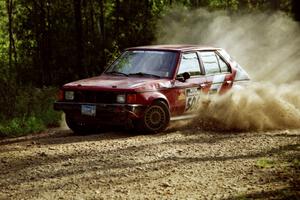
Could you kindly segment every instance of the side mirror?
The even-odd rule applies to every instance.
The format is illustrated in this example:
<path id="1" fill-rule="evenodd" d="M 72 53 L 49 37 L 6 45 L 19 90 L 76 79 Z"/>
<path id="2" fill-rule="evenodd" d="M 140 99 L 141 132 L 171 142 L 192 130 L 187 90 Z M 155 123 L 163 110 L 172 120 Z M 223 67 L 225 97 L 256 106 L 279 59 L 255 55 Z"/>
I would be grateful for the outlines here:
<path id="1" fill-rule="evenodd" d="M 185 82 L 186 80 L 190 78 L 190 73 L 189 72 L 185 72 L 181 75 L 179 77 L 178 75 L 176 79 L 181 82 Z"/>
<path id="2" fill-rule="evenodd" d="M 183 75 L 184 80 L 186 80 L 190 78 L 190 73 L 188 72 L 184 72 Z"/>

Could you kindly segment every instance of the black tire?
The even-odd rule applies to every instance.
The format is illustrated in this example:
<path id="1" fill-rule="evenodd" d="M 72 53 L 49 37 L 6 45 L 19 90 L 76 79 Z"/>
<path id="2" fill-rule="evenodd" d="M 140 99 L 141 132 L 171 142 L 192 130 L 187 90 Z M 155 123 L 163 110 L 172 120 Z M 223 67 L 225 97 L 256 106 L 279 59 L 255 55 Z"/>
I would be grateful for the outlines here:
<path id="1" fill-rule="evenodd" d="M 72 116 L 66 114 L 65 117 L 66 123 L 71 130 L 76 134 L 79 135 L 88 134 L 96 130 L 94 129 L 96 128 L 93 128 L 84 123 L 77 121 L 71 117 Z"/>
<path id="2" fill-rule="evenodd" d="M 167 104 L 161 101 L 155 101 L 150 107 L 146 109 L 143 119 L 140 121 L 139 121 L 138 125 L 139 129 L 148 133 L 157 133 L 162 131 L 166 129 L 166 128 L 169 124 L 170 120 L 170 113 Z"/>

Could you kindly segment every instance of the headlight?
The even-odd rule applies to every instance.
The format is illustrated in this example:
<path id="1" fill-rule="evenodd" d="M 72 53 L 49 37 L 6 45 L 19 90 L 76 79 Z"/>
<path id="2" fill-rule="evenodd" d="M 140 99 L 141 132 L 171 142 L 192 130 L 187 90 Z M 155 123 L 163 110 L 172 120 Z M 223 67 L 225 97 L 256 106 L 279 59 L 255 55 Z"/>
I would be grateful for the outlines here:
<path id="1" fill-rule="evenodd" d="M 74 100 L 74 91 L 65 91 L 65 99 L 68 100 Z"/>
<path id="2" fill-rule="evenodd" d="M 117 103 L 125 103 L 126 99 L 126 95 L 124 94 L 121 94 L 117 95 L 116 99 Z"/>

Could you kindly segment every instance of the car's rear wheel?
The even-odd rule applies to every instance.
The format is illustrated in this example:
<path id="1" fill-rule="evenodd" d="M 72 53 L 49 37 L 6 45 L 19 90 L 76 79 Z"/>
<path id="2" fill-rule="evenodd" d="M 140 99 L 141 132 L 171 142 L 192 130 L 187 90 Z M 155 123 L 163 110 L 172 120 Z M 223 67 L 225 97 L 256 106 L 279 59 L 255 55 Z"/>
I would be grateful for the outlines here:
<path id="1" fill-rule="evenodd" d="M 140 129 L 149 133 L 156 133 L 165 130 L 169 123 L 170 119 L 170 113 L 168 107 L 166 103 L 162 101 L 155 101 L 150 107 L 146 109 L 143 119 L 140 121 L 139 122 L 139 127 Z"/>

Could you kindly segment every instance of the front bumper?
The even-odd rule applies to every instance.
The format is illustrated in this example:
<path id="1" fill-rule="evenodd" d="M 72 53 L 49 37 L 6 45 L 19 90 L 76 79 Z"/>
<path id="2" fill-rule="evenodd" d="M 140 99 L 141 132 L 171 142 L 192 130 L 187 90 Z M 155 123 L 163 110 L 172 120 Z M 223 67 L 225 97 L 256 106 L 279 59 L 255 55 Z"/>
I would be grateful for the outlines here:
<path id="1" fill-rule="evenodd" d="M 146 107 L 145 105 L 135 104 L 111 104 L 93 103 L 89 103 L 67 102 L 58 102 L 60 101 L 54 103 L 54 110 L 64 111 L 68 115 L 77 120 L 82 122 L 93 123 L 100 123 L 111 124 L 113 125 L 118 124 L 122 125 L 123 124 L 130 123 L 135 120 L 142 118 L 144 111 Z M 96 112 L 94 116 L 84 115 L 81 110 L 83 105 L 88 105 L 96 107 Z"/>

